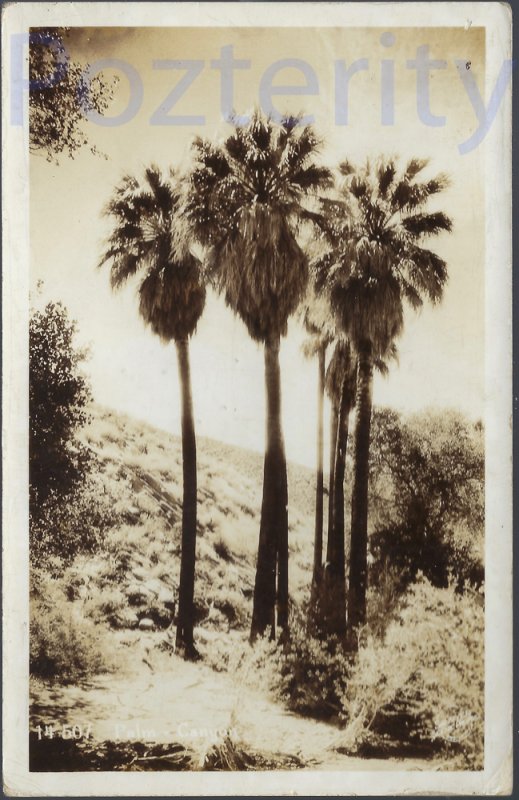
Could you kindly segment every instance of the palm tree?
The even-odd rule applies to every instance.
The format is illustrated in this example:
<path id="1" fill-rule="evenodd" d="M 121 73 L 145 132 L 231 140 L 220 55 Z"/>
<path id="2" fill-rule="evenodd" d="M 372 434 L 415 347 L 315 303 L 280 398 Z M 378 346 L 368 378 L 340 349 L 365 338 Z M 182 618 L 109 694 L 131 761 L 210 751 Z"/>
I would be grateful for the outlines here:
<path id="1" fill-rule="evenodd" d="M 286 334 L 288 319 L 296 310 L 304 294 L 308 279 L 308 258 L 300 236 L 303 226 L 319 217 L 307 202 L 331 182 L 330 172 L 314 162 L 320 144 L 310 126 L 302 126 L 299 119 L 290 117 L 277 124 L 256 110 L 244 127 L 238 124 L 224 142 L 216 145 L 197 138 L 194 144 L 195 164 L 191 174 L 187 216 L 199 241 L 207 247 L 207 264 L 216 286 L 223 294 L 226 302 L 244 322 L 252 338 L 264 345 L 267 421 L 262 506 L 251 632 L 252 639 L 270 629 L 271 636 L 275 636 L 275 608 L 277 603 L 277 625 L 286 631 L 288 624 L 288 500 L 286 462 L 281 416 L 281 383 L 279 361 L 280 339 Z"/>
<path id="2" fill-rule="evenodd" d="M 427 238 L 451 229 L 451 221 L 442 211 L 426 212 L 427 201 L 447 187 L 449 181 L 444 174 L 423 182 L 417 178 L 427 164 L 426 160 L 413 159 L 399 172 L 393 159 L 382 159 L 374 168 L 369 162 L 361 171 L 355 171 L 348 161 L 339 166 L 345 180 L 343 191 L 353 205 L 354 219 L 335 254 L 335 262 L 329 272 L 330 297 L 341 327 L 352 343 L 357 357 L 356 421 L 354 439 L 354 465 L 348 598 L 348 630 L 351 647 L 357 647 L 356 631 L 366 622 L 368 490 L 368 481 L 373 369 L 375 358 L 386 354 L 403 329 L 404 301 L 416 309 L 421 307 L 425 297 L 435 304 L 440 301 L 447 278 L 446 262 L 423 245 Z"/>
<path id="3" fill-rule="evenodd" d="M 156 166 L 146 169 L 142 181 L 127 175 L 117 187 L 104 212 L 115 221 L 99 266 L 109 262 L 112 289 L 118 289 L 137 273 L 141 274 L 139 286 L 139 310 L 143 319 L 164 342 L 175 341 L 181 392 L 181 412 L 183 479 L 182 545 L 176 644 L 188 658 L 196 656 L 193 637 L 194 619 L 194 584 L 196 551 L 197 489 L 196 444 L 190 374 L 189 339 L 194 332 L 204 308 L 206 293 L 199 260 L 189 251 L 189 240 L 181 220 L 182 195 L 179 176 L 173 170 L 166 180 Z"/>

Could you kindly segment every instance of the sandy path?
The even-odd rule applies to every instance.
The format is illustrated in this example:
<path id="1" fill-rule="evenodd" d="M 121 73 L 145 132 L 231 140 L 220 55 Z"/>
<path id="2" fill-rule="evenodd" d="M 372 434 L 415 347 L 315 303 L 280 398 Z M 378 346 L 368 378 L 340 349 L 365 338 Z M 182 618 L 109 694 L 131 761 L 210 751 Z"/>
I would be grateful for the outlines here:
<path id="1" fill-rule="evenodd" d="M 97 740 L 168 742 L 180 742 L 196 752 L 202 759 L 212 743 L 221 739 L 225 731 L 230 731 L 233 740 L 258 752 L 296 756 L 309 768 L 350 770 L 359 769 L 432 769 L 431 762 L 415 760 L 368 760 L 341 755 L 335 750 L 341 743 L 341 732 L 333 726 L 293 714 L 258 692 L 233 682 L 232 675 L 215 672 L 201 664 L 187 663 L 176 657 L 169 657 L 166 669 L 163 660 L 155 671 L 143 663 L 137 671 L 121 675 L 108 675 L 97 678 L 82 686 L 51 686 L 37 682 L 32 689 L 31 729 L 35 731 L 36 726 L 53 724 L 58 733 L 62 726 L 79 726 L 82 732 L 90 730 L 90 738 Z"/>

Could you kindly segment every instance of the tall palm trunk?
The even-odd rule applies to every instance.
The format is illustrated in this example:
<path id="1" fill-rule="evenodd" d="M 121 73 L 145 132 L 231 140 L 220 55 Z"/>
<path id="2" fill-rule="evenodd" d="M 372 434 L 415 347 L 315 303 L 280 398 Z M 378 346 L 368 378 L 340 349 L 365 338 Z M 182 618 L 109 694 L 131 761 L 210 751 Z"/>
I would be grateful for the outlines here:
<path id="1" fill-rule="evenodd" d="M 344 514 L 344 486 L 346 455 L 348 438 L 350 405 L 348 389 L 348 379 L 345 375 L 341 389 L 341 394 L 337 420 L 336 443 L 334 450 L 333 489 L 331 504 L 332 525 L 328 535 L 327 554 L 327 562 L 325 574 L 324 591 L 325 598 L 323 602 L 324 625 L 327 633 L 336 635 L 342 638 L 346 632 L 345 552 Z"/>
<path id="2" fill-rule="evenodd" d="M 349 423 L 350 405 L 347 388 L 347 380 L 345 379 L 343 386 L 339 413 L 337 433 L 337 442 L 335 456 L 333 502 L 333 519 L 332 536 L 330 544 L 330 561 L 337 566 L 337 573 L 345 576 L 345 566 L 344 555 L 345 551 L 344 516 L 344 487 L 346 456 L 349 430 Z"/>
<path id="3" fill-rule="evenodd" d="M 318 399 L 317 422 L 317 461 L 316 484 L 315 529 L 314 541 L 313 586 L 317 585 L 321 576 L 322 568 L 323 544 L 323 496 L 324 492 L 323 473 L 323 450 L 324 446 L 323 433 L 324 400 L 325 380 L 325 366 L 326 346 L 320 346 L 318 353 Z"/>
<path id="4" fill-rule="evenodd" d="M 263 494 L 251 632 L 251 640 L 264 633 L 269 627 L 271 638 L 275 637 L 276 574 L 277 567 L 277 592 L 278 626 L 286 628 L 288 619 L 288 495 L 286 461 L 281 419 L 281 386 L 279 360 L 279 337 L 274 337 L 265 343 L 264 354 L 265 364 L 266 412 L 266 444 L 264 464 Z"/>
<path id="5" fill-rule="evenodd" d="M 368 504 L 369 455 L 372 406 L 373 360 L 371 342 L 363 342 L 359 349 L 358 364 L 356 412 L 354 472 L 352 502 L 348 605 L 348 636 L 350 647 L 355 650 L 358 646 L 357 629 L 366 623 L 367 557 Z"/>
<path id="6" fill-rule="evenodd" d="M 194 620 L 194 588 L 196 549 L 197 495 L 196 443 L 192 399 L 189 354 L 189 342 L 186 338 L 176 341 L 176 345 L 181 396 L 181 406 L 182 416 L 181 421 L 182 439 L 183 485 L 182 542 L 178 618 L 177 622 L 176 645 L 185 651 L 185 655 L 189 658 L 196 655 L 193 638 Z"/>
<path id="7" fill-rule="evenodd" d="M 329 474 L 328 521 L 327 540 L 326 561 L 329 562 L 330 558 L 330 552 L 331 540 L 333 540 L 333 519 L 334 497 L 334 475 L 337 440 L 337 436 L 339 417 L 339 403 L 332 399 L 332 410 L 330 426 L 330 451 Z"/>
<path id="8" fill-rule="evenodd" d="M 323 430 L 325 375 L 325 361 L 326 347 L 322 346 L 318 352 L 318 398 L 317 421 L 317 457 L 316 490 L 315 526 L 314 541 L 314 558 L 309 611 L 307 623 L 309 632 L 318 635 L 322 628 L 322 614 L 323 542 L 323 501 L 324 493 L 323 470 L 323 454 L 324 444 Z"/>

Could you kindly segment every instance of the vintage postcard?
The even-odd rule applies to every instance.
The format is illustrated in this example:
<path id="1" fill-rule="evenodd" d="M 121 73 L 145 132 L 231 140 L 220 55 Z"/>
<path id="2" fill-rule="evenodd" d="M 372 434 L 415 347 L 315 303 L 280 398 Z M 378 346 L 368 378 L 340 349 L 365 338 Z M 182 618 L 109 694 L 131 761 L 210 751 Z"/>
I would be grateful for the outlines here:
<path id="1" fill-rule="evenodd" d="M 506 3 L 14 3 L 3 8 L 3 292 L 4 792 L 16 796 L 508 794 L 512 784 L 512 698 L 511 13 Z"/>

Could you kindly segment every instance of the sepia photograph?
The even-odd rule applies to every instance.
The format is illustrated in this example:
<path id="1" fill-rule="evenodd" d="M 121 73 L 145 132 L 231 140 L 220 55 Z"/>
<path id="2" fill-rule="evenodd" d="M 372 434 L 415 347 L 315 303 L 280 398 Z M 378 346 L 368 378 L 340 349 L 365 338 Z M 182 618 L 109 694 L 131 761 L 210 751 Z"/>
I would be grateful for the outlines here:
<path id="1" fill-rule="evenodd" d="M 29 6 L 9 27 L 9 125 L 24 151 L 26 224 L 4 267 L 4 304 L 12 302 L 6 393 L 16 487 L 9 523 L 3 599 L 22 596 L 6 679 L 23 681 L 14 718 L 22 749 L 11 759 L 12 792 L 149 794 L 150 773 L 242 773 L 241 784 L 162 783 L 155 793 L 280 793 L 376 793 L 486 790 L 498 795 L 510 789 L 511 637 L 511 414 L 509 203 L 510 26 L 505 5 L 437 4 L 444 14 L 428 16 L 423 4 L 381 4 L 381 14 L 361 3 L 346 22 L 343 4 L 213 4 L 170 4 L 136 3 L 134 16 L 114 3 Z M 501 192 L 490 172 L 501 161 Z M 108 774 L 106 785 L 94 782 L 95 773 Z"/>

